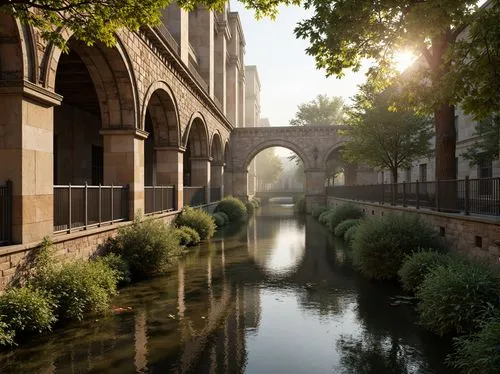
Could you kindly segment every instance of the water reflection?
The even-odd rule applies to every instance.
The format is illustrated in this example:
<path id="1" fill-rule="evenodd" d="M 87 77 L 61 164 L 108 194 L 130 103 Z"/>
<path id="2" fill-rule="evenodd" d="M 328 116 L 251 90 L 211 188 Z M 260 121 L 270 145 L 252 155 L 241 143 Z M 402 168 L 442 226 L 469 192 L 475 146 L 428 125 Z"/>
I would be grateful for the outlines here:
<path id="1" fill-rule="evenodd" d="M 449 345 L 421 331 L 413 322 L 415 317 L 410 307 L 392 308 L 387 301 L 400 290 L 386 285 L 370 283 L 357 275 L 352 268 L 341 243 L 335 243 L 316 222 L 295 218 L 289 206 L 265 210 L 246 225 L 228 227 L 218 238 L 192 252 L 170 270 L 169 274 L 125 288 L 113 303 L 117 306 L 132 307 L 132 312 L 74 324 L 60 329 L 50 336 L 37 338 L 20 348 L 0 355 L 0 373 L 166 373 L 305 373 L 446 373 L 447 369 L 441 363 Z"/>

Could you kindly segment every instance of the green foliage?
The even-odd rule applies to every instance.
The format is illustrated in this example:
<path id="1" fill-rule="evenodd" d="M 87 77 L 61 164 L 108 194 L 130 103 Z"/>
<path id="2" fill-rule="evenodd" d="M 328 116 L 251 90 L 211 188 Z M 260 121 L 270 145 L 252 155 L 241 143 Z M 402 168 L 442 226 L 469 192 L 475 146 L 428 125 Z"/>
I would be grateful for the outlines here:
<path id="1" fill-rule="evenodd" d="M 344 237 L 347 230 L 353 226 L 356 226 L 360 224 L 361 220 L 359 219 L 348 219 L 343 221 L 336 226 L 334 230 L 334 234 L 335 236 L 343 238 Z"/>
<path id="2" fill-rule="evenodd" d="M 201 240 L 200 236 L 196 230 L 190 227 L 186 226 L 183 226 L 176 228 L 176 235 L 177 235 L 179 239 L 180 245 L 189 246 L 193 246 L 199 244 Z"/>
<path id="3" fill-rule="evenodd" d="M 419 300 L 418 308 L 421 323 L 432 331 L 440 335 L 451 333 L 465 333 L 474 331 L 478 321 L 483 320 L 492 314 L 495 308 L 499 308 L 500 290 L 500 278 L 498 270 L 483 264 L 461 261 L 454 261 L 447 266 L 439 266 L 430 272 L 423 282 L 416 295 Z"/>
<path id="4" fill-rule="evenodd" d="M 349 204 L 344 204 L 337 207 L 333 209 L 333 213 L 329 216 L 329 220 L 327 221 L 327 225 L 330 231 L 333 233 L 338 224 L 346 220 L 351 219 L 357 219 L 362 218 L 364 214 L 360 208 L 355 205 L 347 203 Z"/>
<path id="5" fill-rule="evenodd" d="M 408 110 L 395 111 L 390 109 L 390 89 L 383 93 L 375 93 L 372 85 L 366 83 L 355 97 L 354 103 L 348 112 L 348 125 L 343 132 L 347 139 L 343 153 L 344 158 L 351 163 L 363 163 L 377 168 L 390 170 L 396 184 L 397 183 L 398 169 L 410 167 L 415 160 L 431 156 L 431 140 L 434 136 L 433 123 L 428 116 L 418 115 Z"/>
<path id="6" fill-rule="evenodd" d="M 143 277 L 159 272 L 164 271 L 170 260 L 171 256 L 179 251 L 179 246 L 178 239 L 173 231 L 165 222 L 160 219 L 155 220 L 151 219 L 142 220 L 138 217 L 131 225 L 120 229 L 116 238 L 120 245 L 120 253 L 125 261 L 130 265 L 130 270 L 134 276 Z"/>
<path id="7" fill-rule="evenodd" d="M 281 160 L 275 153 L 275 148 L 268 148 L 259 153 L 255 158 L 256 169 L 256 173 L 257 179 L 266 184 L 273 183 L 279 179 L 283 172 L 283 166 Z"/>
<path id="8" fill-rule="evenodd" d="M 297 197 L 294 202 L 294 212 L 301 214 L 305 214 L 306 212 L 306 199 L 304 195 L 300 195 L 302 196 Z"/>
<path id="9" fill-rule="evenodd" d="M 326 211 L 320 214 L 318 218 L 318 222 L 321 224 L 326 226 L 330 218 L 330 214 L 331 215 L 335 212 L 332 210 L 326 210 Z"/>
<path id="10" fill-rule="evenodd" d="M 244 203 L 240 200 L 229 195 L 219 202 L 215 209 L 215 212 L 224 212 L 228 217 L 230 222 L 239 222 L 245 220 L 247 216 L 247 209 Z"/>
<path id="11" fill-rule="evenodd" d="M 461 155 L 468 160 L 474 165 L 479 165 L 483 162 L 488 162 L 500 158 L 500 115 L 494 115 L 478 123 L 474 135 L 480 138 Z"/>
<path id="12" fill-rule="evenodd" d="M 360 224 L 351 226 L 345 231 L 344 236 L 344 241 L 350 246 L 357 232 L 360 225 Z"/>
<path id="13" fill-rule="evenodd" d="M 14 331 L 10 330 L 6 322 L 5 322 L 0 319 L 0 347 L 3 346 L 10 346 L 14 345 L 14 341 L 15 333 Z"/>
<path id="14" fill-rule="evenodd" d="M 179 226 L 187 226 L 192 228 L 196 230 L 199 235 L 201 240 L 205 240 L 210 238 L 214 235 L 216 227 L 215 223 L 213 219 L 209 214 L 204 211 L 200 209 L 196 209 L 189 207 L 185 207 L 179 215 L 176 220 L 176 224 Z"/>
<path id="15" fill-rule="evenodd" d="M 500 372 L 500 316 L 499 315 L 482 324 L 481 330 L 470 336 L 464 336 L 457 339 L 454 344 L 456 352 L 447 359 L 449 365 L 459 370 L 463 373 L 470 373 L 495 374 Z"/>
<path id="16" fill-rule="evenodd" d="M 420 250 L 412 254 L 405 259 L 398 273 L 399 277 L 400 277 L 403 289 L 409 292 L 416 292 L 428 274 L 435 268 L 439 266 L 444 266 L 450 263 L 451 258 L 447 255 L 430 250 Z"/>
<path id="17" fill-rule="evenodd" d="M 17 337 L 22 333 L 40 333 L 51 330 L 52 326 L 57 320 L 54 314 L 55 304 L 53 298 L 45 292 L 30 287 L 10 288 L 0 297 L 0 315 L 6 324 L 5 330 L 14 332 Z"/>
<path id="18" fill-rule="evenodd" d="M 290 121 L 290 125 L 295 126 L 323 126 L 340 125 L 343 121 L 343 114 L 344 104 L 342 98 L 333 96 L 331 98 L 326 95 L 319 94 L 314 100 L 306 103 L 300 104 L 294 118 Z"/>
<path id="19" fill-rule="evenodd" d="M 228 223 L 228 219 L 226 214 L 222 212 L 217 212 L 212 215 L 212 216 L 214 220 L 217 227 L 220 228 L 227 224 Z"/>
<path id="20" fill-rule="evenodd" d="M 261 205 L 259 199 L 258 199 L 254 197 L 255 198 L 253 198 L 250 200 L 254 206 L 255 209 L 259 208 Z"/>
<path id="21" fill-rule="evenodd" d="M 129 264 L 125 260 L 122 256 L 116 253 L 110 252 L 104 256 L 96 257 L 95 261 L 104 263 L 107 266 L 114 272 L 117 282 L 122 285 L 127 284 L 131 282 L 131 273 Z"/>
<path id="22" fill-rule="evenodd" d="M 314 206 L 311 213 L 312 217 L 318 220 L 321 214 L 329 210 L 328 209 L 326 206 Z"/>
<path id="23" fill-rule="evenodd" d="M 395 278 L 406 256 L 411 254 L 419 248 L 426 248 L 438 250 L 444 249 L 441 238 L 416 215 L 404 215 L 390 214 L 385 216 L 366 220 L 359 227 L 352 243 L 354 264 L 365 276 L 375 279 L 390 279 Z"/>
<path id="24" fill-rule="evenodd" d="M 255 210 L 255 206 L 254 205 L 251 201 L 247 201 L 245 204 L 246 210 L 249 217 L 253 215 Z"/>
<path id="25" fill-rule="evenodd" d="M 53 296 L 56 304 L 56 314 L 59 319 L 75 319 L 82 320 L 86 314 L 93 313 L 103 313 L 108 310 L 111 298 L 116 294 L 117 278 L 114 270 L 110 268 L 107 264 L 101 261 L 90 261 L 79 260 L 61 265 L 55 265 L 50 268 L 40 277 L 37 276 L 31 279 L 30 284 L 37 288 L 46 292 Z"/>

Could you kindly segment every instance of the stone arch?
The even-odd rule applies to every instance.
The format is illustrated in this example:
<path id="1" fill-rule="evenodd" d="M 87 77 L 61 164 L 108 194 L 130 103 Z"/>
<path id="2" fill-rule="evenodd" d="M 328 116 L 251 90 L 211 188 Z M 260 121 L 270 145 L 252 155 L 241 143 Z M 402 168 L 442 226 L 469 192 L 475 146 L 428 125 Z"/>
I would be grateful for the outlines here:
<path id="1" fill-rule="evenodd" d="M 304 166 L 306 170 L 310 167 L 310 162 L 303 148 L 295 143 L 286 140 L 280 139 L 269 139 L 258 144 L 253 147 L 243 158 L 244 162 L 241 166 L 245 171 L 248 167 L 248 166 L 254 157 L 259 153 L 264 150 L 268 148 L 275 147 L 283 147 L 288 149 L 292 151 L 298 155 L 304 163 Z"/>
<path id="2" fill-rule="evenodd" d="M 142 107 L 141 120 L 141 129 L 146 130 L 146 119 L 148 113 L 150 116 L 155 134 L 155 146 L 180 147 L 180 123 L 177 103 L 173 92 L 165 82 L 161 81 L 152 84 L 149 88 L 145 96 Z"/>
<path id="3" fill-rule="evenodd" d="M 222 139 L 219 132 L 218 131 L 213 134 L 210 145 L 210 154 L 211 158 L 214 163 L 220 164 L 224 162 L 224 153 L 222 147 Z"/>
<path id="4" fill-rule="evenodd" d="M 322 161 L 322 165 L 326 165 L 332 154 L 340 152 L 344 147 L 344 146 L 343 142 L 338 142 L 340 143 L 335 144 L 327 150 L 324 154 L 323 160 Z"/>
<path id="5" fill-rule="evenodd" d="M 13 16 L 6 13 L 0 13 L 0 80 L 9 81 L 18 81 L 24 79 L 37 83 L 37 71 L 36 67 L 37 63 L 36 53 L 36 49 L 34 45 L 33 31 L 31 27 L 27 25 L 23 25 Z"/>
<path id="6" fill-rule="evenodd" d="M 231 153 L 230 144 L 228 140 L 226 140 L 224 147 L 224 162 L 226 167 L 232 167 L 232 160 Z"/>
<path id="7" fill-rule="evenodd" d="M 182 146 L 188 149 L 191 157 L 209 157 L 209 136 L 207 126 L 205 121 L 203 117 L 200 113 L 194 113 L 191 117 L 189 124 L 184 133 L 182 142 Z"/>
<path id="8" fill-rule="evenodd" d="M 100 105 L 102 128 L 139 128 L 139 109 L 136 81 L 131 62 L 118 36 L 115 47 L 108 47 L 98 41 L 94 46 L 90 47 L 72 37 L 70 32 L 63 32 L 70 52 L 75 52 L 84 63 L 90 75 L 98 97 Z M 48 50 L 46 71 L 42 75 L 47 89 L 55 90 L 58 66 L 62 56 L 61 49 L 53 45 Z"/>

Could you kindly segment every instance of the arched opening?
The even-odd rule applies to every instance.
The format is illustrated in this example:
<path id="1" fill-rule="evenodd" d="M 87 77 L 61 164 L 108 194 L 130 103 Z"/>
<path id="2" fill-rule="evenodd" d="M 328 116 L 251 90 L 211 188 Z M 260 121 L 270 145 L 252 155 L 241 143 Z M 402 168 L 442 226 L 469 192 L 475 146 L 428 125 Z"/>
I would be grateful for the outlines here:
<path id="1" fill-rule="evenodd" d="M 212 138 L 211 146 L 210 177 L 210 200 L 213 202 L 218 201 L 222 198 L 223 194 L 224 163 L 224 156 L 222 148 L 222 141 L 220 135 L 217 133 L 215 133 Z"/>
<path id="2" fill-rule="evenodd" d="M 137 142 L 143 142 L 136 135 L 136 114 L 135 91 L 131 74 L 119 45 L 113 49 L 98 43 L 92 48 L 72 38 L 68 42 L 69 52 L 61 54 L 58 59 L 54 85 L 56 93 L 63 97 L 62 104 L 54 109 L 53 167 L 54 193 L 54 219 L 55 231 L 64 230 L 112 221 L 127 219 L 129 215 L 129 209 L 134 212 L 135 201 L 129 202 L 128 184 L 133 186 L 139 177 L 135 167 L 138 159 L 142 159 L 142 149 Z"/>
<path id="3" fill-rule="evenodd" d="M 346 185 L 346 174 L 349 181 L 352 177 L 351 169 L 352 169 L 348 163 L 346 163 L 342 156 L 342 148 L 340 147 L 332 150 L 327 156 L 325 162 L 325 172 L 326 186 Z"/>
<path id="4" fill-rule="evenodd" d="M 192 206 L 205 204 L 209 202 L 210 165 L 208 147 L 208 135 L 206 125 L 201 118 L 197 117 L 193 119 L 184 136 L 186 146 L 183 158 L 184 182 L 184 204 Z"/>
<path id="5" fill-rule="evenodd" d="M 0 80 L 5 81 L 14 81 L 21 80 L 24 75 L 24 61 L 20 35 L 18 26 L 16 21 L 12 16 L 0 12 Z M 24 56 L 26 58 L 29 56 Z"/>

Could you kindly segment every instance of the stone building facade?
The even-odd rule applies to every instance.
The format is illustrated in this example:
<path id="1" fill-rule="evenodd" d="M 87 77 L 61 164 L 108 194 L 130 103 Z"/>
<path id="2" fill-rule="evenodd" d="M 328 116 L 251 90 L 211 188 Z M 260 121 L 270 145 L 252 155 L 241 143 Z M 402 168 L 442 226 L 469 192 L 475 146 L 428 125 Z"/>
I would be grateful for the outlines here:
<path id="1" fill-rule="evenodd" d="M 254 65 L 245 66 L 246 87 L 245 100 L 245 127 L 259 127 L 261 109 L 260 102 L 260 97 L 261 85 L 258 73 L 258 68 Z M 250 164 L 248 170 L 248 191 L 249 195 L 255 194 L 257 187 L 257 178 L 256 161 L 255 157 Z"/>

